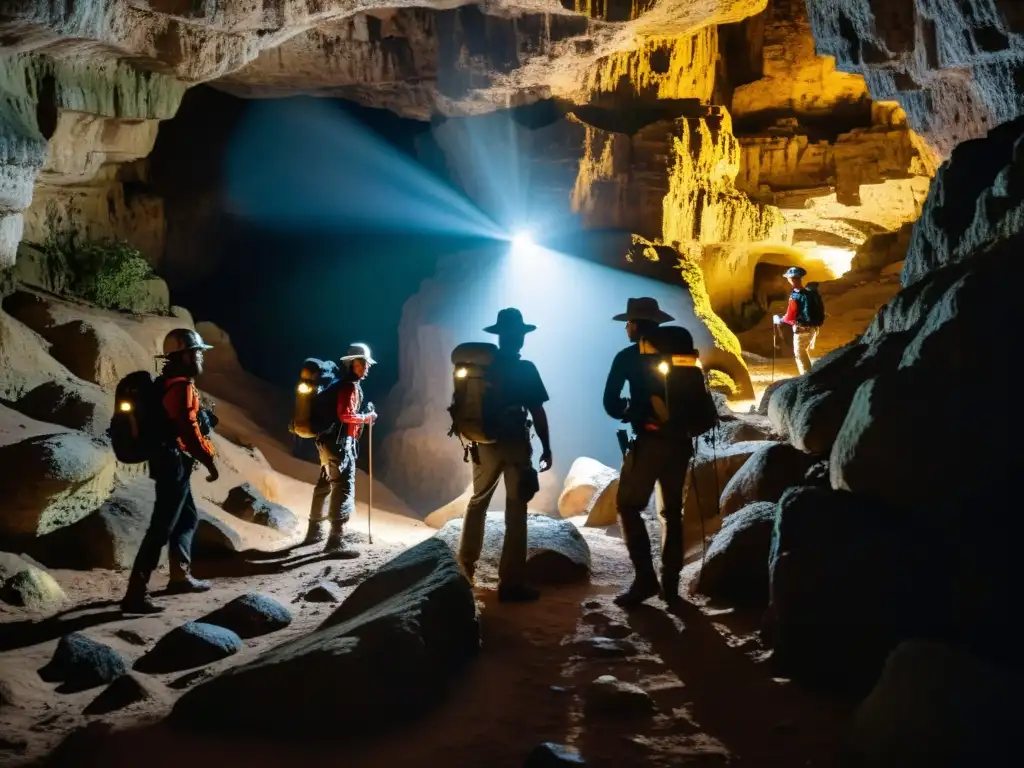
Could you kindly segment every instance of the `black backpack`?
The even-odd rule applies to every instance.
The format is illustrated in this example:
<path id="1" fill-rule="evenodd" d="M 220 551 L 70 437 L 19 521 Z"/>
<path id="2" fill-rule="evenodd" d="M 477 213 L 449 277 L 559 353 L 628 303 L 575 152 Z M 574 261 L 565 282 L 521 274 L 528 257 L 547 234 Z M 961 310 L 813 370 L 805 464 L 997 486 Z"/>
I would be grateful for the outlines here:
<path id="1" fill-rule="evenodd" d="M 822 326 L 825 320 L 825 310 L 823 301 L 818 289 L 818 282 L 807 283 L 805 289 L 801 292 L 800 309 L 797 320 L 799 325 L 818 327 Z"/>
<path id="2" fill-rule="evenodd" d="M 127 375 L 119 381 L 115 390 L 114 411 L 107 431 L 116 457 L 121 463 L 138 464 L 149 460 L 156 449 L 166 441 L 168 434 L 168 420 L 162 404 L 162 396 L 165 388 L 162 377 L 154 378 L 148 371 L 137 371 Z"/>
<path id="3" fill-rule="evenodd" d="M 297 385 L 292 420 L 289 425 L 289 431 L 302 438 L 314 438 L 326 431 L 333 425 L 336 419 L 337 385 L 340 369 L 335 361 L 307 358 L 302 367 Z"/>
<path id="4" fill-rule="evenodd" d="M 698 354 L 689 331 L 679 326 L 662 326 L 644 340 L 654 348 L 654 354 L 650 354 L 652 369 L 652 404 L 655 415 L 666 425 L 669 432 L 694 438 L 712 429 L 718 422 L 717 408 L 705 380 L 702 369 L 698 365 Z"/>
<path id="5" fill-rule="evenodd" d="M 453 421 L 449 433 L 471 443 L 490 444 L 496 442 L 500 424 L 499 383 L 493 373 L 493 364 L 498 350 L 494 344 L 483 342 L 467 342 L 456 347 L 450 355 L 453 366 L 453 400 L 448 410 Z"/>

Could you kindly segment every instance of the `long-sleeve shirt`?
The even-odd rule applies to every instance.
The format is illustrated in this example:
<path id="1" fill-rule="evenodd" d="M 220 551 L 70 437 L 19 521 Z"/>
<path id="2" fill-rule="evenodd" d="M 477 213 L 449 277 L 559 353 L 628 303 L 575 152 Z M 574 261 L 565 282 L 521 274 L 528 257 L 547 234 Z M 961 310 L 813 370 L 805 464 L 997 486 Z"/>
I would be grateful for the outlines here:
<path id="1" fill-rule="evenodd" d="M 606 381 L 603 400 L 604 408 L 610 417 L 624 421 L 629 420 L 635 431 L 657 429 L 657 424 L 651 403 L 652 386 L 650 380 L 650 373 L 644 364 L 638 345 L 634 344 L 619 352 L 614 359 Z M 623 385 L 629 383 L 629 400 L 622 397 Z"/>
<path id="2" fill-rule="evenodd" d="M 798 321 L 801 297 L 801 289 L 794 289 L 790 295 L 786 313 L 781 319 L 781 322 L 795 327 Z"/>
<path id="3" fill-rule="evenodd" d="M 339 387 L 337 403 L 337 416 L 342 425 L 343 435 L 359 438 L 362 425 L 369 423 L 374 419 L 372 414 L 360 414 L 359 410 L 362 404 L 362 390 L 356 381 L 343 381 Z"/>
<path id="4" fill-rule="evenodd" d="M 186 377 L 178 377 L 165 380 L 162 404 L 173 426 L 177 447 L 205 465 L 212 462 L 215 452 L 212 442 L 202 434 L 198 419 L 200 400 L 198 391 L 193 381 Z"/>

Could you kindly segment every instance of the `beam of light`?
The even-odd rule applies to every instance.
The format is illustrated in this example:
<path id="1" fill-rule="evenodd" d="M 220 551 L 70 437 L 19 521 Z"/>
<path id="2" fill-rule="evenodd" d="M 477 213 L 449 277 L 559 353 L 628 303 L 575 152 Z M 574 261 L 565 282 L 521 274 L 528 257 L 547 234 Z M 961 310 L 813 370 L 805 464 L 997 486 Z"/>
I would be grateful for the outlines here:
<path id="1" fill-rule="evenodd" d="M 460 235 L 471 237 L 505 238 L 505 231 L 469 200 L 410 158 L 378 137 L 330 103 L 305 97 L 256 103 L 248 111 L 227 151 L 226 189 L 234 211 L 265 226 L 282 229 L 354 229 Z"/>

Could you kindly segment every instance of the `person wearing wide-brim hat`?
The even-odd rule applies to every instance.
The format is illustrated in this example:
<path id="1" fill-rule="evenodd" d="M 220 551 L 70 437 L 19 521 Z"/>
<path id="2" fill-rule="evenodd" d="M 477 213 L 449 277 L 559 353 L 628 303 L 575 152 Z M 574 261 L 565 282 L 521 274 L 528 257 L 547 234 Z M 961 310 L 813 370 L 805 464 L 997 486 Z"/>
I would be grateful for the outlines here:
<path id="1" fill-rule="evenodd" d="M 364 425 L 375 422 L 377 415 L 371 403 L 363 410 L 363 392 L 360 384 L 376 361 L 372 357 L 369 346 L 363 343 L 353 343 L 339 360 L 345 372 L 318 396 L 333 406 L 332 423 L 329 429 L 317 436 L 316 442 L 321 468 L 313 493 L 307 534 L 304 543 L 313 545 L 327 539 L 325 551 L 338 558 L 353 558 L 359 556 L 359 551 L 344 542 L 344 529 L 355 510 L 355 478 L 358 444 Z"/>
<path id="2" fill-rule="evenodd" d="M 678 589 L 683 560 L 682 501 L 685 476 L 692 451 L 689 439 L 668 430 L 655 411 L 653 398 L 657 393 L 645 347 L 648 338 L 657 338 L 661 325 L 675 319 L 660 308 L 656 300 L 649 297 L 628 299 L 626 311 L 613 317 L 617 321 L 626 321 L 626 333 L 632 344 L 615 355 L 606 383 L 603 404 L 610 417 L 631 424 L 635 437 L 624 457 L 616 498 L 622 535 L 634 568 L 634 580 L 626 590 L 615 597 L 615 602 L 624 608 L 637 605 L 661 592 L 665 601 L 671 603 L 679 599 Z M 662 488 L 664 535 L 662 546 L 662 576 L 660 585 L 653 563 L 649 535 L 642 513 L 648 506 L 657 483 Z M 622 398 L 623 387 L 628 381 L 629 399 Z M 673 327 L 679 334 L 688 335 L 685 329 Z"/>
<path id="3" fill-rule="evenodd" d="M 537 473 L 533 466 L 529 416 L 541 443 L 540 472 L 550 469 L 552 462 L 547 416 L 543 404 L 550 398 L 534 363 L 519 357 L 527 334 L 536 330 L 536 326 L 525 323 L 521 312 L 515 308 L 504 308 L 498 314 L 496 322 L 482 330 L 498 336 L 498 349 L 491 367 L 499 399 L 499 423 L 495 443 L 473 443 L 473 494 L 467 506 L 459 545 L 458 560 L 467 578 L 472 582 L 483 544 L 487 508 L 500 480 L 504 477 L 506 490 L 505 535 L 499 567 L 498 599 L 503 602 L 520 602 L 536 600 L 540 592 L 526 583 L 527 534 L 527 505 L 539 489 Z"/>

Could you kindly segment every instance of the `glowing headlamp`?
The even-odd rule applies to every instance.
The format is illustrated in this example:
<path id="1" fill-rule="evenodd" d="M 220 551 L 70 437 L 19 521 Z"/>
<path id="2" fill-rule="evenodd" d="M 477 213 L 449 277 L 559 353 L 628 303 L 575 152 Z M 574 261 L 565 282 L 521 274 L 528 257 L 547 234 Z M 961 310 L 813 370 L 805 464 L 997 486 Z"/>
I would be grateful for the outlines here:
<path id="1" fill-rule="evenodd" d="M 663 361 L 658 364 L 657 368 L 660 373 L 664 375 L 667 375 L 670 369 L 669 363 Z"/>
<path id="2" fill-rule="evenodd" d="M 300 382 L 297 388 L 298 393 L 303 395 L 310 394 L 313 390 L 312 386 L 305 382 Z"/>
<path id="3" fill-rule="evenodd" d="M 465 367 L 461 367 L 456 370 L 455 374 L 456 378 L 462 379 L 467 377 L 468 371 Z"/>
<path id="4" fill-rule="evenodd" d="M 119 405 L 119 410 L 122 412 L 130 412 L 132 409 L 132 404 L 127 401 L 122 401 Z"/>

